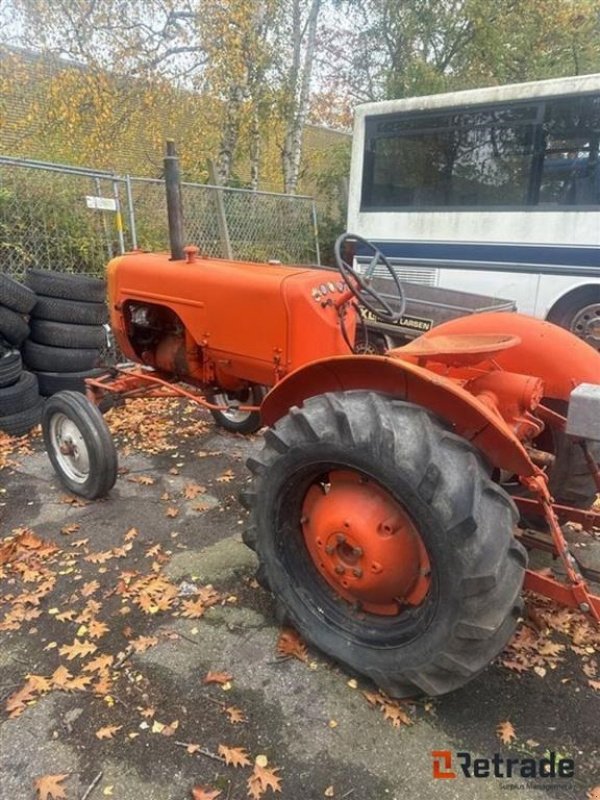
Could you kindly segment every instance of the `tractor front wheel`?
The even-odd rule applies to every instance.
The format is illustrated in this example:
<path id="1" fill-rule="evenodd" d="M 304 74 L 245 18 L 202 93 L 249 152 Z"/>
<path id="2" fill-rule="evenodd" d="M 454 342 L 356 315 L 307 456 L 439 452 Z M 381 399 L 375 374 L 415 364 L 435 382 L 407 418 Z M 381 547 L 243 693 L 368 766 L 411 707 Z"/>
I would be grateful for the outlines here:
<path id="1" fill-rule="evenodd" d="M 215 390 L 207 394 L 207 399 L 213 404 L 229 407 L 223 410 L 210 410 L 217 425 L 231 432 L 248 435 L 257 432 L 262 426 L 261 416 L 259 411 L 243 411 L 238 406 L 251 405 L 260 406 L 267 391 L 265 387 L 257 385 L 251 385 L 247 389 L 236 392 L 230 392 Z"/>
<path id="2" fill-rule="evenodd" d="M 109 430 L 98 408 L 79 392 L 64 391 L 53 395 L 45 402 L 42 413 L 42 428 L 46 451 L 55 470 L 64 486 L 73 493 L 89 499 L 104 497 L 116 482 L 118 464 L 116 449 Z"/>
<path id="3" fill-rule="evenodd" d="M 519 618 L 526 553 L 512 535 L 518 515 L 510 497 L 490 480 L 476 450 L 422 408 L 371 392 L 355 391 L 320 395 L 295 408 L 265 433 L 266 444 L 258 459 L 248 461 L 255 478 L 242 499 L 252 512 L 244 540 L 259 555 L 259 581 L 274 593 L 280 621 L 292 623 L 307 640 L 351 670 L 367 676 L 392 696 L 440 695 L 464 685 L 488 665 L 509 639 Z"/>

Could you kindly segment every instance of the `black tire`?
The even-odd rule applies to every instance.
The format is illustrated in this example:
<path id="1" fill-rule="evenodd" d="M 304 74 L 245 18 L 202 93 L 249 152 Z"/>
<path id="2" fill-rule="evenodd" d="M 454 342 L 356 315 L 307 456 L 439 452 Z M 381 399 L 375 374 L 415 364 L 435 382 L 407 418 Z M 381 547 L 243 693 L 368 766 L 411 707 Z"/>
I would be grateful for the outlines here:
<path id="1" fill-rule="evenodd" d="M 0 274 L 0 304 L 1 304 L 18 313 L 25 314 L 29 314 L 37 299 L 35 294 L 31 289 L 6 275 Z"/>
<path id="2" fill-rule="evenodd" d="M 595 481 L 589 470 L 585 456 L 581 447 L 563 432 L 554 431 L 556 459 L 549 472 L 549 489 L 557 503 L 584 509 L 589 508 L 594 502 L 598 493 Z M 589 451 L 596 463 L 600 463 L 600 442 L 588 441 L 587 446 Z"/>
<path id="3" fill-rule="evenodd" d="M 107 306 L 103 303 L 73 301 L 43 296 L 39 296 L 32 312 L 32 318 L 86 325 L 99 325 L 107 322 Z"/>
<path id="4" fill-rule="evenodd" d="M 40 398 L 38 402 L 30 408 L 6 416 L 0 417 L 0 430 L 12 436 L 23 436 L 40 423 L 44 400 Z"/>
<path id="5" fill-rule="evenodd" d="M 19 378 L 13 385 L 0 389 L 0 416 L 4 416 L 28 409 L 36 405 L 40 400 L 40 396 L 38 386 L 38 382 L 36 376 L 28 372 L 22 372 Z"/>
<path id="6" fill-rule="evenodd" d="M 46 346 L 29 340 L 24 343 L 22 353 L 25 364 L 33 371 L 51 371 L 67 373 L 90 370 L 97 366 L 100 355 L 98 349 L 73 349 Z"/>
<path id="7" fill-rule="evenodd" d="M 84 348 L 101 349 L 106 343 L 106 335 L 103 327 L 99 326 L 78 325 L 67 323 L 50 321 L 38 319 L 32 319 L 30 323 L 30 338 L 37 343 L 66 348 Z"/>
<path id="8" fill-rule="evenodd" d="M 0 389 L 12 385 L 19 379 L 22 371 L 22 360 L 19 351 L 8 351 L 0 355 Z"/>
<path id="9" fill-rule="evenodd" d="M 109 430 L 98 408 L 77 392 L 65 391 L 54 395 L 45 402 L 42 417 L 42 428 L 46 450 L 53 466 L 64 486 L 71 492 L 89 499 L 96 499 L 106 496 L 116 481 L 118 465 L 116 449 Z M 73 447 L 73 453 L 67 454 L 60 451 L 59 444 Z M 87 462 L 81 458 L 84 445 L 87 453 Z"/>
<path id="10" fill-rule="evenodd" d="M 238 412 L 233 408 L 232 412 L 210 411 L 217 425 L 231 432 L 247 435 L 256 433 L 263 425 L 260 412 Z M 233 393 L 213 391 L 207 392 L 206 397 L 209 402 L 217 404 L 224 404 L 233 400 L 242 405 L 260 405 L 267 391 L 265 387 L 257 385 L 253 385 L 242 392 Z"/>
<path id="11" fill-rule="evenodd" d="M 260 564 L 258 578 L 269 585 L 276 599 L 279 620 L 291 622 L 308 641 L 354 671 L 367 676 L 392 696 L 440 695 L 464 685 L 486 667 L 501 650 L 513 632 L 522 607 L 520 596 L 527 554 L 512 535 L 518 515 L 511 498 L 489 479 L 477 451 L 466 441 L 446 430 L 438 420 L 421 408 L 364 390 L 310 397 L 301 409 L 294 408 L 265 434 L 266 444 L 258 459 L 247 462 L 254 475 L 252 488 L 243 498 L 252 511 L 244 541 L 257 552 Z M 431 586 L 428 594 L 419 607 L 391 618 L 359 611 L 338 597 L 314 567 L 302 537 L 300 518 L 303 498 L 314 479 L 333 468 L 357 470 L 380 485 L 408 512 L 420 535 L 431 562 Z"/>
<path id="12" fill-rule="evenodd" d="M 103 368 L 89 370 L 80 372 L 67 373 L 51 372 L 37 372 L 40 394 L 44 396 L 50 396 L 61 391 L 75 391 L 84 394 L 86 390 L 85 383 L 85 378 L 96 378 L 107 373 Z"/>
<path id="13" fill-rule="evenodd" d="M 26 339 L 29 334 L 29 326 L 23 317 L 15 311 L 0 305 L 0 335 L 10 343 L 18 346 Z"/>
<path id="14" fill-rule="evenodd" d="M 106 295 L 106 284 L 104 280 L 85 275 L 32 269 L 28 270 L 26 278 L 27 284 L 37 294 L 55 298 L 96 303 L 104 303 Z"/>

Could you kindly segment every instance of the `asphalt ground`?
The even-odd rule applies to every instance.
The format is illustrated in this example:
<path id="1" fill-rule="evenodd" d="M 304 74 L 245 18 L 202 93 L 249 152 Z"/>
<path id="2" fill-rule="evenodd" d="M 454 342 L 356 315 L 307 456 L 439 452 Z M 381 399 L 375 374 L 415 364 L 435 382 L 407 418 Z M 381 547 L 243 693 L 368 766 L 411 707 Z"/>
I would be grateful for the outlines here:
<path id="1" fill-rule="evenodd" d="M 465 688 L 442 698 L 390 703 L 366 683 L 356 682 L 322 655 L 290 639 L 294 653 L 283 658 L 276 647 L 280 636 L 271 597 L 254 581 L 255 557 L 240 541 L 246 514 L 235 498 L 248 477 L 244 460 L 261 446 L 260 436 L 246 438 L 218 431 L 208 414 L 174 401 L 145 401 L 107 415 L 119 446 L 120 476 L 108 499 L 85 504 L 64 492 L 44 452 L 39 432 L 20 441 L 0 439 L 0 528 L 5 546 L 18 548 L 0 561 L 0 799 L 34 800 L 36 781 L 47 775 L 65 776 L 58 783 L 68 800 L 112 797 L 116 800 L 184 800 L 196 786 L 219 793 L 220 800 L 241 800 L 247 796 L 255 759 L 280 780 L 280 794 L 268 789 L 263 796 L 286 800 L 440 798 L 570 798 L 584 800 L 600 782 L 600 667 L 596 648 L 583 618 L 534 602 L 512 648 Z M 431 752 L 467 752 L 472 757 L 539 758 L 552 752 L 575 761 L 574 778 L 477 778 L 433 779 Z M 221 747 L 242 748 L 250 764 L 235 768 L 223 762 Z M 499 740 L 498 726 L 509 722 L 515 731 L 506 745 Z M 223 683 L 204 683 L 207 673 L 216 672 Z M 201 617 L 197 599 L 207 601 Z"/>

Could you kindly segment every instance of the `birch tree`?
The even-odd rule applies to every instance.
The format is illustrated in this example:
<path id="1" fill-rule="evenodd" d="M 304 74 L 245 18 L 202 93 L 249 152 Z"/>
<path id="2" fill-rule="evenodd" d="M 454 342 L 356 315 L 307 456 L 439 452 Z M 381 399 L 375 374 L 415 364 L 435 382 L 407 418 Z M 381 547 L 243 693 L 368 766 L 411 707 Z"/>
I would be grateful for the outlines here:
<path id="1" fill-rule="evenodd" d="M 319 18 L 323 5 L 323 0 L 288 0 L 289 16 L 288 33 L 291 56 L 283 82 L 283 116 L 285 127 L 285 133 L 282 151 L 282 164 L 284 191 L 291 194 L 296 192 L 299 179 L 303 140 L 303 134 L 309 110 Z"/>

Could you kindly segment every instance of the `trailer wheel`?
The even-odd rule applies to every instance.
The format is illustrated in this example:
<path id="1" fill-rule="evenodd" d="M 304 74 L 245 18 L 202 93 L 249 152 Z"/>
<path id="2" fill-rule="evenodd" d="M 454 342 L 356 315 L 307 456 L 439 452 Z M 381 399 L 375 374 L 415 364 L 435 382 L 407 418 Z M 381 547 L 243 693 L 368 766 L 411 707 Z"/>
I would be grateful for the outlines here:
<path id="1" fill-rule="evenodd" d="M 117 475 L 117 454 L 110 432 L 99 410 L 79 392 L 63 391 L 52 396 L 45 403 L 42 415 L 42 427 L 45 445 L 49 458 L 63 485 L 71 492 L 89 499 L 104 497 L 114 485 Z"/>
<path id="2" fill-rule="evenodd" d="M 225 405 L 234 404 L 228 411 L 210 411 L 217 425 L 233 433 L 252 434 L 258 431 L 262 426 L 260 412 L 240 411 L 236 406 L 241 405 L 260 405 L 266 393 L 265 386 L 254 385 L 241 392 L 230 393 L 224 391 L 207 393 L 207 399 L 214 404 Z"/>
<path id="3" fill-rule="evenodd" d="M 300 409 L 294 407 L 266 433 L 263 453 L 247 464 L 256 477 L 242 500 L 251 509 L 250 526 L 243 538 L 257 552 L 260 564 L 258 578 L 273 591 L 280 620 L 293 624 L 308 641 L 352 670 L 367 676 L 392 696 L 440 695 L 464 685 L 487 666 L 510 638 L 521 610 L 520 595 L 526 563 L 525 551 L 512 535 L 519 514 L 509 496 L 488 478 L 477 451 L 422 408 L 364 390 L 310 397 Z"/>

